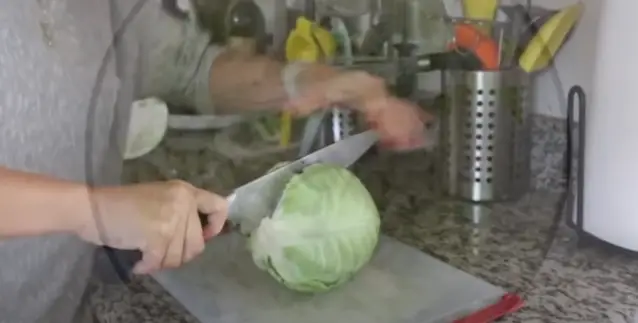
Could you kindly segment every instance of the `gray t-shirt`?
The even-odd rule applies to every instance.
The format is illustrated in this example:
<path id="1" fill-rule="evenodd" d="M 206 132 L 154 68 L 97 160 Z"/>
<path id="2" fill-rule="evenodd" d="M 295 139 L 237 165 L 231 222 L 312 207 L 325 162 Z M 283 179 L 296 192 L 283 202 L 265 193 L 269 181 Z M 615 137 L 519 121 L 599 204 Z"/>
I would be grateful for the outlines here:
<path id="1" fill-rule="evenodd" d="M 192 24 L 167 15 L 159 0 L 3 0 L 0 12 L 0 165 L 14 169 L 44 174 L 64 179 L 86 182 L 97 185 L 119 183 L 122 162 L 121 151 L 125 139 L 130 105 L 133 100 L 154 95 L 179 104 L 192 104 L 204 109 L 213 108 L 208 89 L 208 70 L 219 49 L 208 46 L 208 36 Z M 81 241 L 73 235 L 53 234 L 47 236 L 12 239 L 0 241 L 0 323 L 67 323 L 81 320 L 76 317 L 92 266 L 95 247 Z"/>

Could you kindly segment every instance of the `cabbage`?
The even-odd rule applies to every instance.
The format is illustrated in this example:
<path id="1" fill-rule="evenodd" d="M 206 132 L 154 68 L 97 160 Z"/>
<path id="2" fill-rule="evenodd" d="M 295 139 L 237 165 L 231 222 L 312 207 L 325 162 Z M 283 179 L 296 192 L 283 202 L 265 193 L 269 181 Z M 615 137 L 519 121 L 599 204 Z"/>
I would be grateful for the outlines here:
<path id="1" fill-rule="evenodd" d="M 375 203 L 367 190 L 355 175 L 345 168 L 323 164 L 315 164 L 305 168 L 303 172 L 294 176 L 287 184 L 272 217 L 263 219 L 258 228 L 250 234 L 249 244 L 255 264 L 288 288 L 296 291 L 314 293 L 327 291 L 346 282 L 368 263 L 374 252 L 379 238 L 380 218 Z"/>

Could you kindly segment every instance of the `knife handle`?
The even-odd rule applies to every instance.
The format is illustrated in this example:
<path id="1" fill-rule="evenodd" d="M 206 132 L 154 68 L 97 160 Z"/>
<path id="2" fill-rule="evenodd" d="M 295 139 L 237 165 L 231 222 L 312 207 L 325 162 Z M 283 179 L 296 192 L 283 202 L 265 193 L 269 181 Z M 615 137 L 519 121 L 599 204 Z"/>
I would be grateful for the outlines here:
<path id="1" fill-rule="evenodd" d="M 498 302 L 480 310 L 461 319 L 455 321 L 452 323 L 490 323 L 519 310 L 524 306 L 524 302 L 522 298 L 516 294 L 508 293 L 501 297 Z"/>
<path id="2" fill-rule="evenodd" d="M 199 217 L 202 228 L 205 228 L 209 223 L 208 219 L 208 215 L 204 213 L 200 212 L 198 212 Z"/>
<path id="3" fill-rule="evenodd" d="M 132 270 L 136 263 L 142 259 L 142 252 L 138 250 L 122 250 L 109 247 L 103 247 L 103 249 L 109 259 L 118 278 L 125 283 L 131 282 Z M 209 224 L 208 215 L 198 211 L 199 218 L 203 229 Z"/>

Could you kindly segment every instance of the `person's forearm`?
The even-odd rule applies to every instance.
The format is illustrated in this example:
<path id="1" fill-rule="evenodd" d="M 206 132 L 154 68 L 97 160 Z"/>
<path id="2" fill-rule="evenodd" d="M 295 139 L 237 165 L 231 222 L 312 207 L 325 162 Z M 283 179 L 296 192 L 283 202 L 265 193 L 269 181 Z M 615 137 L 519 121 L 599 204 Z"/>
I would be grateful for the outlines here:
<path id="1" fill-rule="evenodd" d="M 264 56 L 258 56 L 238 55 L 229 50 L 218 56 L 213 63 L 210 72 L 210 84 L 211 94 L 219 110 L 228 113 L 234 113 L 249 110 L 273 110 L 281 109 L 289 98 L 289 94 L 284 87 L 282 76 L 282 70 L 286 64 Z M 333 76 L 336 70 L 328 66 L 317 64 L 308 64 L 299 73 L 294 81 L 302 92 L 305 85 L 318 82 Z"/>
<path id="2" fill-rule="evenodd" d="M 139 78 L 138 99 L 154 96 L 159 98 L 174 106 L 184 106 L 192 108 L 204 113 L 214 113 L 215 109 L 209 88 L 209 69 L 221 49 L 210 44 L 210 35 L 194 22 L 180 20 L 170 15 L 163 9 L 160 1 L 147 1 L 132 21 L 127 31 L 123 35 L 125 43 L 129 45 L 126 55 L 138 57 L 138 63 L 135 77 Z"/>
<path id="3" fill-rule="evenodd" d="M 40 235 L 52 233 L 76 232 L 82 218 L 91 214 L 91 205 L 89 195 L 89 191 L 85 185 L 53 179 L 48 177 L 12 170 L 0 166 L 0 239 L 16 237 Z"/>
<path id="4" fill-rule="evenodd" d="M 131 25 L 132 33 L 125 33 L 124 37 L 136 37 L 139 41 L 141 87 L 140 92 L 141 97 L 156 96 L 174 105 L 188 106 L 203 114 L 224 113 L 232 114 L 255 110 L 266 110 L 281 109 L 289 98 L 282 81 L 282 70 L 284 63 L 265 56 L 254 56 L 240 51 L 209 44 L 209 35 L 192 22 L 184 21 L 172 17 L 162 10 L 160 3 L 148 1 Z M 301 90 L 305 84 L 320 81 L 333 75 L 337 70 L 325 65 L 316 64 L 307 66 L 300 72 L 295 81 Z"/>

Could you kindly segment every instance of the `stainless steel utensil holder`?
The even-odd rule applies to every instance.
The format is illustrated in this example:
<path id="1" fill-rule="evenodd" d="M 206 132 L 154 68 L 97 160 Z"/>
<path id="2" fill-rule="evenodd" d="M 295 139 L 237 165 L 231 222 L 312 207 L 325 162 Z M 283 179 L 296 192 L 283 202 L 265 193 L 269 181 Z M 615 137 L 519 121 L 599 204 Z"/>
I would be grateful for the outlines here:
<path id="1" fill-rule="evenodd" d="M 323 125 L 322 133 L 319 142 L 320 147 L 324 147 L 343 139 L 354 134 L 355 134 L 355 116 L 353 111 L 343 108 L 336 107 L 329 110 L 326 120 Z"/>
<path id="2" fill-rule="evenodd" d="M 513 200 L 519 198 L 528 190 L 530 183 L 530 171 L 531 138 L 529 117 L 532 98 L 532 83 L 529 75 L 517 69 L 494 71 L 468 71 L 454 70 L 442 72 L 442 84 L 446 103 L 441 116 L 441 134 L 439 166 L 444 193 L 454 197 L 475 202 Z"/>
<path id="3" fill-rule="evenodd" d="M 301 142 L 299 156 L 302 157 L 313 151 L 324 147 L 343 139 L 356 133 L 357 124 L 356 115 L 354 111 L 338 107 L 334 107 L 311 116 L 307 120 Z"/>

